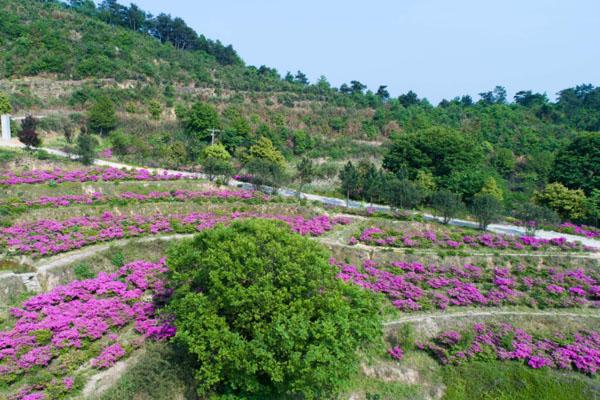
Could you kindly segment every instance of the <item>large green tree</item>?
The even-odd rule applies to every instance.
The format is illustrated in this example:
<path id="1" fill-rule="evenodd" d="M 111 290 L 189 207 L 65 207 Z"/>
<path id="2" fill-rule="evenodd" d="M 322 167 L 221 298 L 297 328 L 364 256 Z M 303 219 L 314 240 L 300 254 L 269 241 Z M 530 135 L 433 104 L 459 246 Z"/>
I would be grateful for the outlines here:
<path id="1" fill-rule="evenodd" d="M 595 189 L 600 189 L 600 132 L 593 132 L 591 133 L 583 133 L 579 135 L 567 146 L 557 154 L 552 172 L 552 178 L 557 181 L 572 189 L 583 189 L 585 193 L 589 194 Z"/>
<path id="2" fill-rule="evenodd" d="M 483 153 L 480 146 L 473 140 L 456 130 L 440 127 L 433 127 L 424 130 L 402 135 L 396 138 L 390 150 L 383 160 L 383 167 L 397 174 L 405 174 L 413 180 L 419 170 L 427 170 L 437 177 L 445 177 L 456 171 L 468 170 L 480 166 L 483 160 Z"/>
<path id="3" fill-rule="evenodd" d="M 204 231 L 194 238 L 175 245 L 168 251 L 167 261 L 175 290 L 169 309 L 174 313 L 177 330 L 175 340 L 183 345 L 197 358 L 198 366 L 195 372 L 199 395 L 205 396 L 211 393 L 226 394 L 231 398 L 280 399 L 314 399 L 331 398 L 357 368 L 359 359 L 356 351 L 380 336 L 381 324 L 376 303 L 369 294 L 336 278 L 336 270 L 328 263 L 329 253 L 314 241 L 294 233 L 283 223 L 264 220 L 246 220 Z"/>

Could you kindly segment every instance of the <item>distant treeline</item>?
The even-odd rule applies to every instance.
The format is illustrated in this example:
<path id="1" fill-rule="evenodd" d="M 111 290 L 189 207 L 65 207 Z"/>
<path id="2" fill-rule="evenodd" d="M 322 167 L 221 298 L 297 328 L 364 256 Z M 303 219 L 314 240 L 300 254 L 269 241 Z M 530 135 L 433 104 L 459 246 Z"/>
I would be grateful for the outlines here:
<path id="1" fill-rule="evenodd" d="M 44 4 L 53 2 L 65 4 L 70 8 L 76 11 L 92 17 L 98 18 L 109 24 L 125 27 L 134 31 L 147 34 L 159 40 L 163 43 L 168 42 L 178 49 L 192 51 L 203 51 L 215 57 L 218 62 L 224 65 L 243 63 L 231 45 L 225 46 L 218 40 L 214 41 L 196 33 L 184 20 L 178 17 L 173 18 L 169 15 L 164 13 L 155 16 L 141 9 L 133 3 L 128 7 L 120 4 L 115 0 L 103 0 L 97 7 L 93 0 L 70 0 L 66 3 L 58 0 L 43 0 Z"/>

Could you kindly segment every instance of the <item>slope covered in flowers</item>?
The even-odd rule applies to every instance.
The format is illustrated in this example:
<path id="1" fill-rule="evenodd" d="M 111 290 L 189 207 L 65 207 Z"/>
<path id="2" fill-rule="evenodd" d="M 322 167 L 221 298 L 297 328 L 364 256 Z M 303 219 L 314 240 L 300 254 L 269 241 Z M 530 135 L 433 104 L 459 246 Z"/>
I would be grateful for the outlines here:
<path id="1" fill-rule="evenodd" d="M 65 182 L 94 182 L 103 181 L 107 182 L 130 181 L 165 181 L 187 179 L 194 179 L 194 175 L 186 175 L 179 173 L 170 173 L 165 171 L 156 175 L 145 169 L 125 170 L 109 167 L 105 168 L 95 167 L 93 168 L 69 170 L 58 168 L 47 170 L 34 169 L 17 172 L 11 171 L 0 171 L 0 186 L 4 185 L 9 186 L 25 184 L 36 184 L 52 182 L 58 184 Z"/>
<path id="2" fill-rule="evenodd" d="M 530 367 L 536 369 L 547 367 L 567 370 L 571 369 L 592 375 L 596 374 L 600 366 L 600 332 L 592 331 L 579 331 L 572 334 L 561 333 L 559 327 L 554 333 L 543 335 L 534 335 L 507 323 L 497 324 L 475 323 L 472 327 L 461 332 L 455 331 L 445 331 L 439 334 L 431 340 L 416 343 L 417 347 L 430 353 L 443 364 L 460 364 L 473 359 L 481 359 L 487 357 L 495 357 L 500 360 L 517 360 L 525 363 Z"/>
<path id="3" fill-rule="evenodd" d="M 373 246 L 383 246 L 409 248 L 433 248 L 456 249 L 487 249 L 520 251 L 524 250 L 533 251 L 547 250 L 568 251 L 595 251 L 596 249 L 583 245 L 578 242 L 571 242 L 561 237 L 550 239 L 543 239 L 530 236 L 514 236 L 489 233 L 468 234 L 459 228 L 438 230 L 415 228 L 410 228 L 402 230 L 390 229 L 385 229 L 376 226 L 365 229 L 350 238 L 349 244 L 363 243 Z"/>
<path id="4" fill-rule="evenodd" d="M 204 213 L 196 212 L 184 215 L 174 214 L 135 215 L 131 216 L 118 215 L 107 211 L 100 216 L 92 217 L 83 216 L 70 218 L 66 220 L 41 220 L 31 223 L 17 224 L 0 229 L 0 248 L 4 248 L 12 254 L 29 254 L 44 256 L 72 250 L 96 243 L 144 235 L 153 235 L 172 232 L 183 233 L 191 233 L 210 228 L 219 223 L 224 223 L 241 218 L 260 218 L 280 220 L 288 224 L 294 231 L 304 235 L 318 236 L 331 229 L 336 224 L 347 224 L 351 220 L 344 218 L 333 218 L 323 215 L 307 219 L 302 216 L 295 216 L 275 214 L 266 214 L 248 211 L 218 215 L 214 213 Z"/>
<path id="5" fill-rule="evenodd" d="M 21 307 L 10 310 L 15 322 L 11 329 L 0 332 L 0 381 L 18 387 L 12 399 L 49 399 L 55 396 L 67 394 L 73 389 L 80 367 L 86 365 L 100 369 L 110 367 L 134 347 L 141 345 L 145 339 L 163 340 L 174 335 L 174 327 L 167 321 L 157 318 L 155 302 L 165 298 L 170 295 L 161 276 L 166 270 L 164 260 L 154 263 L 139 260 L 125 265 L 114 273 L 100 273 L 97 278 L 74 282 L 26 300 Z M 120 342 L 119 334 L 128 328 L 132 329 L 139 337 L 126 344 Z M 30 384 L 32 376 L 43 369 L 45 378 L 35 379 L 36 384 Z"/>
<path id="6" fill-rule="evenodd" d="M 556 268 L 540 269 L 536 267 L 520 265 L 513 268 L 502 267 L 484 268 L 472 264 L 456 265 L 426 265 L 415 262 L 411 263 L 400 261 L 379 265 L 370 260 L 366 260 L 361 268 L 332 260 L 339 269 L 338 277 L 347 282 L 358 285 L 368 290 L 386 295 L 397 309 L 407 312 L 432 309 L 444 309 L 448 307 L 521 305 L 536 308 L 577 307 L 600 308 L 600 272 L 596 270 L 587 271 L 582 268 Z"/>

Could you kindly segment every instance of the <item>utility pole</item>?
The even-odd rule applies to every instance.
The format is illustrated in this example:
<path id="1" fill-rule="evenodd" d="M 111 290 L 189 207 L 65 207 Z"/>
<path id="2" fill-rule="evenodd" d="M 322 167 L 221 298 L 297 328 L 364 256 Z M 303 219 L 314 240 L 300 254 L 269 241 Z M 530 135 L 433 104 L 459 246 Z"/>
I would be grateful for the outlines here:
<path id="1" fill-rule="evenodd" d="M 214 145 L 215 139 L 215 133 L 217 133 L 221 132 L 220 130 L 213 128 L 210 129 L 211 137 L 211 145 Z"/>

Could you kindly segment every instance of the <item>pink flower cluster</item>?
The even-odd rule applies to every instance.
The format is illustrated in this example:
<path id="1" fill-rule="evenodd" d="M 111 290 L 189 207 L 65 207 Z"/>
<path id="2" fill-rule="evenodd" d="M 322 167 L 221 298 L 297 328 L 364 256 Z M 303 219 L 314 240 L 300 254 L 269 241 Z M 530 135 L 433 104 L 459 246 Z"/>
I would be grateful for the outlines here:
<path id="1" fill-rule="evenodd" d="M 190 177 L 179 173 L 172 174 L 165 171 L 160 174 L 154 174 L 145 169 L 129 170 L 123 170 L 111 167 L 105 168 L 95 167 L 93 168 L 78 170 L 66 170 L 58 168 L 51 170 L 33 170 L 23 171 L 16 173 L 9 171 L 0 172 L 0 185 L 7 185 L 32 184 L 47 183 L 52 181 L 56 183 L 69 182 L 86 182 L 109 181 L 125 181 L 129 180 L 142 181 L 152 181 L 177 180 Z"/>
<path id="2" fill-rule="evenodd" d="M 113 274 L 100 273 L 97 278 L 81 281 L 74 281 L 67 285 L 58 287 L 47 293 L 35 296 L 23 302 L 22 307 L 10 309 L 16 321 L 12 329 L 0 332 L 0 377 L 13 374 L 19 376 L 36 367 L 46 367 L 52 362 L 56 364 L 58 370 L 67 370 L 67 365 L 61 365 L 69 361 L 61 356 L 70 349 L 84 349 L 92 342 L 100 341 L 104 344 L 116 341 L 118 337 L 115 333 L 130 325 L 145 338 L 164 340 L 174 335 L 176 329 L 169 323 L 156 318 L 154 304 L 146 298 L 150 295 L 163 297 L 169 294 L 161 277 L 167 269 L 162 259 L 159 263 L 137 261 L 127 264 Z M 99 356 L 91 361 L 92 365 L 98 368 L 107 368 L 126 354 L 120 343 L 112 343 L 104 348 Z M 62 383 L 69 391 L 75 381 L 66 376 Z M 36 393 L 25 393 L 30 396 Z"/>
<path id="3" fill-rule="evenodd" d="M 4 228 L 0 228 L 0 248 L 5 247 L 10 252 L 16 254 L 32 254 L 42 256 L 68 251 L 96 243 L 144 235 L 152 235 L 171 232 L 190 233 L 214 227 L 217 223 L 225 223 L 240 218 L 259 218 L 279 220 L 287 223 L 294 231 L 303 235 L 319 236 L 328 231 L 336 224 L 346 224 L 351 221 L 346 218 L 330 218 L 324 214 L 307 220 L 302 216 L 295 216 L 264 214 L 253 212 L 234 212 L 229 215 L 217 215 L 213 213 L 192 213 L 185 215 L 174 214 L 164 215 L 159 213 L 148 216 L 139 215 L 127 216 L 106 212 L 100 216 L 94 217 L 74 217 L 63 221 L 55 220 L 42 220 L 30 223 L 17 224 Z"/>
<path id="4" fill-rule="evenodd" d="M 448 332 L 442 333 L 432 340 L 426 343 L 417 343 L 417 347 L 431 353 L 443 363 L 459 364 L 467 360 L 476 358 L 487 350 L 491 350 L 499 360 L 521 360 L 532 368 L 541 368 L 546 366 L 561 369 L 572 369 L 589 374 L 595 374 L 600 367 L 600 333 L 593 331 L 576 332 L 572 335 L 568 336 L 562 333 L 556 333 L 543 338 L 533 336 L 524 331 L 509 324 L 489 324 L 477 323 L 472 326 L 472 332 L 463 335 L 453 332 L 457 337 L 453 340 L 448 340 Z"/>
<path id="5" fill-rule="evenodd" d="M 389 355 L 394 359 L 398 361 L 402 360 L 404 356 L 404 353 L 400 346 L 396 346 L 387 350 Z"/>
<path id="6" fill-rule="evenodd" d="M 584 236 L 590 238 L 596 238 L 600 237 L 600 228 L 597 228 L 589 226 L 579 226 L 570 222 L 566 222 L 554 228 L 560 232 L 577 235 Z"/>
<path id="7" fill-rule="evenodd" d="M 520 236 L 500 235 L 489 233 L 477 235 L 462 235 L 460 231 L 440 233 L 432 230 L 407 230 L 403 232 L 393 231 L 385 231 L 377 226 L 363 230 L 359 235 L 352 238 L 350 244 L 359 241 L 370 245 L 417 248 L 430 248 L 434 247 L 456 249 L 470 248 L 475 249 L 479 248 L 521 250 L 534 250 L 551 248 L 570 251 L 575 250 L 582 250 L 591 251 L 596 250 L 577 242 L 570 242 L 563 238 L 543 239 L 527 236 Z"/>
<path id="8" fill-rule="evenodd" d="M 235 200 L 246 200 L 255 199 L 263 201 L 269 201 L 269 196 L 258 192 L 246 190 L 235 190 L 221 189 L 219 190 L 193 191 L 184 190 L 164 191 L 163 192 L 153 191 L 146 194 L 141 194 L 133 192 L 124 192 L 114 196 L 110 196 L 97 192 L 80 195 L 42 196 L 38 199 L 22 202 L 28 206 L 42 206 L 64 207 L 76 204 L 98 204 L 111 203 L 160 201 L 186 201 L 205 198 Z"/>
<path id="9" fill-rule="evenodd" d="M 99 157 L 105 159 L 111 159 L 113 155 L 113 151 L 111 148 L 107 148 L 99 152 Z"/>
<path id="10" fill-rule="evenodd" d="M 118 342 L 114 344 L 109 346 L 104 349 L 99 356 L 91 360 L 91 365 L 97 368 L 102 369 L 108 368 L 114 365 L 115 363 L 126 355 L 126 352 L 123 348 Z"/>
<path id="11" fill-rule="evenodd" d="M 456 266 L 425 265 L 418 263 L 395 262 L 379 267 L 372 260 L 366 260 L 362 269 L 355 266 L 342 263 L 337 264 L 339 269 L 338 278 L 360 286 L 374 292 L 385 294 L 396 308 L 405 311 L 413 311 L 431 308 L 445 309 L 449 306 L 493 306 L 516 304 L 539 308 L 550 307 L 600 307 L 600 274 L 596 271 L 586 271 L 580 268 L 559 270 L 554 268 L 542 270 L 532 267 L 518 266 L 512 269 L 504 268 L 483 269 L 471 264 Z"/>

